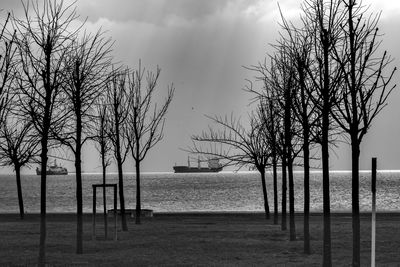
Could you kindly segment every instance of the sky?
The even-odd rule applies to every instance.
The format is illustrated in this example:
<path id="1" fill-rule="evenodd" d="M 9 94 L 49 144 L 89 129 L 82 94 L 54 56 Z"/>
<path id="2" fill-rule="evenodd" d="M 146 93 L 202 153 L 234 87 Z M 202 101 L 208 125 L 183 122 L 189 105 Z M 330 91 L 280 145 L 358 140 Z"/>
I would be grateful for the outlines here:
<path id="1" fill-rule="evenodd" d="M 278 2 L 286 18 L 294 20 L 299 17 L 300 0 L 202 0 L 77 0 L 76 5 L 80 20 L 86 20 L 85 28 L 89 31 L 96 31 L 100 28 L 115 41 L 113 52 L 116 61 L 134 68 L 138 66 L 139 59 L 148 70 L 155 70 L 157 64 L 162 69 L 157 93 L 161 100 L 166 94 L 167 86 L 173 82 L 175 89 L 175 94 L 167 115 L 163 139 L 148 155 L 143 164 L 142 171 L 172 171 L 172 166 L 186 164 L 188 153 L 182 150 L 191 145 L 191 135 L 200 133 L 207 128 L 210 122 L 204 115 L 234 115 L 245 120 L 253 107 L 249 105 L 252 95 L 243 91 L 247 83 L 246 79 L 254 80 L 254 73 L 243 67 L 254 65 L 263 60 L 273 50 L 270 45 L 278 39 L 280 17 Z M 378 169 L 400 169 L 400 122 L 396 121 L 400 113 L 400 87 L 392 93 L 388 105 L 376 120 L 362 144 L 360 164 L 362 169 L 370 169 L 371 157 L 378 157 Z M 383 12 L 379 23 L 383 47 L 394 58 L 392 66 L 399 66 L 400 52 L 400 39 L 397 34 L 400 23 L 400 1 L 386 0 L 363 0 L 364 5 L 370 5 L 370 12 Z M 350 151 L 347 144 L 340 144 L 333 149 L 330 158 L 332 170 L 351 170 Z M 101 172 L 99 156 L 91 144 L 85 148 L 83 159 L 83 171 L 88 172 Z M 12 10 L 18 15 L 21 11 L 20 1 L 2 0 L 2 10 Z M 125 171 L 134 171 L 133 160 L 128 159 L 124 167 Z M 72 162 L 62 162 L 71 172 L 74 168 Z M 394 83 L 399 83 L 399 72 L 394 79 Z M 117 169 L 113 165 L 109 171 Z"/>

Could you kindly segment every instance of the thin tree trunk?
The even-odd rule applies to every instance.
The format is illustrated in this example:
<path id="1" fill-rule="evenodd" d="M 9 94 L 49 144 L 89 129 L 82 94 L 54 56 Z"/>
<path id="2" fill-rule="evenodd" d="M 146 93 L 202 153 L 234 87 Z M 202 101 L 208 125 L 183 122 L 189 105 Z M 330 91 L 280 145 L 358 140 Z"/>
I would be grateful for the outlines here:
<path id="1" fill-rule="evenodd" d="M 288 162 L 288 166 L 289 194 L 289 216 L 290 236 L 290 241 L 295 241 L 296 239 L 295 219 L 294 208 L 294 186 L 293 167 L 293 160 L 290 155 Z"/>
<path id="2" fill-rule="evenodd" d="M 291 92 L 292 88 L 288 87 L 285 92 L 285 105 L 284 109 L 285 115 L 284 120 L 285 144 L 286 160 L 288 173 L 289 191 L 289 219 L 290 237 L 290 241 L 296 240 L 295 226 L 294 215 L 294 191 L 293 170 L 292 135 L 291 131 L 292 121 L 291 115 L 292 101 L 292 96 Z"/>
<path id="3" fill-rule="evenodd" d="M 265 169 L 266 168 L 262 167 L 258 169 L 260 170 L 259 171 L 261 176 L 262 186 L 264 202 L 264 207 L 266 220 L 270 218 L 270 213 L 268 199 L 266 186 L 265 175 Z"/>
<path id="4" fill-rule="evenodd" d="M 304 211 L 303 220 L 304 250 L 305 254 L 311 254 L 310 243 L 310 230 L 309 226 L 310 206 L 310 190 L 309 186 L 310 174 L 310 123 L 308 107 L 307 95 L 306 91 L 307 87 L 305 83 L 305 68 L 306 62 L 302 59 L 301 59 L 298 66 L 298 70 L 300 82 L 301 111 L 301 119 L 303 131 L 303 153 L 304 175 L 304 183 L 303 187 L 304 195 Z"/>
<path id="5" fill-rule="evenodd" d="M 45 266 L 45 258 L 46 236 L 46 178 L 47 156 L 47 139 L 46 137 L 42 139 L 41 143 L 42 147 L 41 158 L 41 195 L 40 210 L 41 208 L 40 217 L 40 237 L 39 252 L 38 265 L 41 266 Z"/>
<path id="6" fill-rule="evenodd" d="M 331 106 L 330 101 L 330 74 L 329 59 L 330 37 L 328 31 L 323 30 L 323 54 L 324 58 L 323 73 L 324 74 L 322 98 L 323 102 L 322 113 L 322 141 L 321 145 L 322 155 L 323 184 L 323 212 L 324 224 L 323 247 L 323 266 L 328 267 L 332 266 L 331 251 L 331 229 L 330 206 L 330 195 L 329 172 L 329 130 Z"/>
<path id="7" fill-rule="evenodd" d="M 353 134 L 352 139 L 352 145 L 351 143 L 352 149 L 352 219 L 353 241 L 353 266 L 360 266 L 360 222 L 359 199 L 359 156 L 360 152 L 359 145 L 356 134 Z"/>
<path id="8" fill-rule="evenodd" d="M 277 167 L 276 152 L 275 155 L 273 157 L 273 180 L 274 198 L 274 224 L 278 224 L 278 197 L 277 180 Z"/>
<path id="9" fill-rule="evenodd" d="M 136 169 L 136 210 L 135 223 L 137 224 L 141 224 L 141 217 L 140 219 L 141 213 L 141 194 L 140 175 L 140 161 L 138 160 L 135 161 L 136 165 L 135 167 Z"/>
<path id="10" fill-rule="evenodd" d="M 287 216 L 286 212 L 287 198 L 287 182 L 286 163 L 286 156 L 283 156 L 282 159 L 282 202 L 281 200 L 282 209 L 281 230 L 286 230 L 287 228 L 287 220 L 286 216 Z"/>
<path id="11" fill-rule="evenodd" d="M 360 230 L 359 197 L 359 160 L 360 150 L 358 136 L 358 111 L 357 94 L 358 92 L 356 84 L 356 46 L 354 26 L 353 21 L 354 17 L 353 12 L 354 5 L 356 4 L 354 0 L 350 0 L 347 6 L 348 14 L 349 37 L 350 45 L 349 43 L 350 53 L 350 76 L 351 86 L 350 90 L 351 102 L 351 117 L 350 132 L 352 156 L 352 219 L 353 241 L 353 253 L 352 266 L 360 266 Z"/>
<path id="12" fill-rule="evenodd" d="M 124 189 L 123 177 L 122 162 L 120 156 L 118 157 L 117 158 L 118 177 L 119 181 L 119 192 L 120 202 L 121 216 L 122 230 L 124 231 L 128 231 L 127 223 L 126 219 L 125 208 L 124 194 L 123 187 Z"/>
<path id="13" fill-rule="evenodd" d="M 104 222 L 105 240 L 107 240 L 108 236 L 108 224 L 107 213 L 107 209 L 106 204 L 107 206 L 106 195 L 106 190 L 105 186 L 106 182 L 106 169 L 105 156 L 105 152 L 103 146 L 102 149 L 102 174 L 103 188 L 103 212 Z"/>
<path id="14" fill-rule="evenodd" d="M 330 206 L 329 183 L 329 162 L 328 158 L 329 156 L 328 147 L 327 143 L 322 146 L 322 155 L 323 161 L 322 159 L 323 171 L 323 218 L 324 224 L 323 247 L 323 267 L 332 266 L 331 259 L 331 229 L 330 210 Z"/>
<path id="15" fill-rule="evenodd" d="M 82 219 L 83 213 L 83 207 L 82 186 L 81 164 L 81 150 L 80 141 L 78 141 L 76 145 L 75 161 L 76 177 L 76 183 L 77 189 L 76 187 L 77 209 L 77 218 L 76 249 L 76 253 L 78 254 L 82 254 L 83 252 L 83 217 Z"/>
<path id="16" fill-rule="evenodd" d="M 303 149 L 304 161 L 304 219 L 303 223 L 304 241 L 304 253 L 306 254 L 311 254 L 310 241 L 309 217 L 310 215 L 310 190 L 309 186 L 310 174 L 310 166 L 309 157 L 310 153 L 309 148 L 309 137 L 306 130 L 304 130 L 304 145 Z"/>
<path id="17" fill-rule="evenodd" d="M 15 166 L 16 178 L 17 186 L 18 198 L 19 204 L 20 218 L 21 220 L 24 219 L 24 207 L 22 191 L 21 180 L 20 167 L 17 163 Z"/>
<path id="18" fill-rule="evenodd" d="M 128 231 L 125 210 L 124 187 L 123 178 L 122 160 L 121 155 L 120 135 L 119 126 L 115 124 L 116 128 L 115 130 L 116 140 L 116 148 L 115 146 L 116 152 L 116 157 L 118 173 L 119 187 L 120 206 L 121 214 L 121 218 L 122 230 L 124 231 Z M 117 122 L 118 118 L 118 116 L 116 113 L 115 115 L 115 119 Z"/>
<path id="19" fill-rule="evenodd" d="M 271 119 L 271 123 L 272 141 L 272 158 L 273 178 L 274 202 L 274 224 L 278 224 L 278 199 L 277 178 L 277 145 L 275 124 L 274 115 L 274 107 L 271 100 L 269 100 L 269 115 Z"/>

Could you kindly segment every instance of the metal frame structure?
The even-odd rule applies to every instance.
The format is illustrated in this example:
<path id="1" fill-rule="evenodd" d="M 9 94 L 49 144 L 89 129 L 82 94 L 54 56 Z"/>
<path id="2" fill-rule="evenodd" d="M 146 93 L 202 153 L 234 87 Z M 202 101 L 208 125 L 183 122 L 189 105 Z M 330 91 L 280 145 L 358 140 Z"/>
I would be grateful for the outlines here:
<path id="1" fill-rule="evenodd" d="M 93 191 L 93 207 L 92 220 L 93 226 L 92 237 L 94 241 L 96 237 L 96 194 L 97 188 L 105 188 L 110 187 L 114 189 L 114 215 L 114 229 L 115 231 L 114 240 L 117 240 L 117 184 L 94 184 L 92 185 Z"/>

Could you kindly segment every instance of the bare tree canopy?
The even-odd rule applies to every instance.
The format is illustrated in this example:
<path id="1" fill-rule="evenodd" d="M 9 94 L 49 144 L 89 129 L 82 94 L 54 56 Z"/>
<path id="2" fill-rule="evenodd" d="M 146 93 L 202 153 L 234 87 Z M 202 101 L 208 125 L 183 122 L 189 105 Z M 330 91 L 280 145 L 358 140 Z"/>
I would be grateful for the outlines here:
<path id="1" fill-rule="evenodd" d="M 41 235 L 39 253 L 39 265 L 44 267 L 45 255 L 46 225 L 46 170 L 48 158 L 48 148 L 54 138 L 54 133 L 60 133 L 70 112 L 62 106 L 65 98 L 62 89 L 65 81 L 66 67 L 65 62 L 72 40 L 76 39 L 80 27 L 72 27 L 72 23 L 78 18 L 74 4 L 64 5 L 63 1 L 56 1 L 46 0 L 41 3 L 27 0 L 22 2 L 24 14 L 22 19 L 13 16 L 13 25 L 16 30 L 16 41 L 18 49 L 19 70 L 18 77 L 18 86 L 21 114 L 25 117 L 29 118 L 37 133 L 40 138 L 41 154 L 40 152 L 41 172 L 41 225 L 40 229 Z M 76 251 L 80 252 L 82 248 L 78 247 Z"/>
<path id="2" fill-rule="evenodd" d="M 114 157 L 115 158 L 118 171 L 119 190 L 120 206 L 122 218 L 121 223 L 124 231 L 128 231 L 125 212 L 125 201 L 124 190 L 123 171 L 122 166 L 126 159 L 129 152 L 129 145 L 126 137 L 128 109 L 129 104 L 126 83 L 126 71 L 118 69 L 112 71 L 105 85 L 105 100 L 107 104 L 107 121 L 109 124 L 107 128 L 108 133 L 108 137 L 111 141 Z"/>
<path id="3" fill-rule="evenodd" d="M 396 69 L 389 66 L 392 60 L 386 51 L 381 51 L 381 44 L 378 25 L 380 14 L 368 14 L 368 10 L 361 1 L 348 0 L 343 2 L 343 9 L 341 13 L 348 20 L 341 27 L 339 43 L 332 50 L 333 57 L 339 66 L 342 81 L 337 95 L 337 99 L 331 113 L 333 117 L 347 135 L 352 150 L 352 215 L 353 237 L 353 266 L 360 266 L 360 228 L 359 193 L 359 167 L 360 145 L 365 135 L 372 125 L 373 121 L 386 105 L 389 97 L 395 86 L 391 82 Z"/>
<path id="4" fill-rule="evenodd" d="M 199 154 L 209 158 L 215 158 L 224 161 L 224 166 L 235 165 L 240 168 L 246 166 L 254 166 L 260 173 L 261 177 L 264 202 L 264 207 L 266 218 L 269 218 L 269 208 L 265 178 L 265 171 L 266 167 L 271 165 L 271 148 L 270 143 L 271 137 L 267 127 L 265 118 L 265 114 L 260 106 L 256 111 L 249 116 L 249 127 L 245 127 L 240 120 L 234 117 L 232 113 L 230 117 L 213 116 L 215 117 L 206 116 L 216 125 L 217 130 L 210 126 L 208 131 L 204 131 L 199 135 L 192 135 L 193 142 L 191 152 Z"/>
<path id="5" fill-rule="evenodd" d="M 162 140 L 166 114 L 169 106 L 173 98 L 174 92 L 173 83 L 167 87 L 167 96 L 161 105 L 155 104 L 153 98 L 157 87 L 161 70 L 158 65 L 155 72 L 145 70 L 141 65 L 141 61 L 139 61 L 138 69 L 132 72 L 126 71 L 128 82 L 128 90 L 129 108 L 127 120 L 127 137 L 131 153 L 135 163 L 136 177 L 136 213 L 135 220 L 137 224 L 140 224 L 141 202 L 140 173 L 140 164 L 145 158 L 148 152 L 158 143 Z M 143 80 L 145 76 L 145 81 Z"/>

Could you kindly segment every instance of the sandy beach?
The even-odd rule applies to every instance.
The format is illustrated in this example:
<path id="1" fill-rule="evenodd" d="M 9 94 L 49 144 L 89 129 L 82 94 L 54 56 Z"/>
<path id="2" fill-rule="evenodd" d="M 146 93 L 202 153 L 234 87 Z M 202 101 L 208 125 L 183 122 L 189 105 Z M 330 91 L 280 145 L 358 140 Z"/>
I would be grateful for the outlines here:
<path id="1" fill-rule="evenodd" d="M 268 220 L 260 213 L 160 213 L 151 218 L 144 218 L 141 225 L 134 225 L 134 219 L 129 218 L 129 232 L 122 232 L 118 223 L 118 241 L 113 240 L 113 218 L 109 215 L 109 239 L 105 240 L 101 213 L 97 218 L 97 240 L 92 240 L 92 218 L 90 214 L 84 215 L 84 255 L 75 255 L 75 240 L 76 226 L 74 214 L 48 214 L 47 232 L 46 261 L 50 266 L 204 266 L 320 266 L 322 261 L 322 218 L 320 213 L 311 215 L 312 255 L 303 255 L 302 214 L 297 214 L 296 219 L 297 241 L 289 241 L 288 231 L 281 231 L 279 225 L 274 225 L 272 219 Z M 0 266 L 34 266 L 37 262 L 39 238 L 39 218 L 37 214 L 27 215 L 25 220 L 21 221 L 16 214 L 1 214 L 0 219 Z M 396 213 L 377 214 L 377 231 L 376 258 L 377 266 L 400 266 L 400 260 L 400 214 Z M 332 218 L 332 248 L 333 266 L 347 266 L 351 264 L 352 251 L 351 214 L 334 214 Z M 363 214 L 361 220 L 362 233 L 361 244 L 361 266 L 370 266 L 370 258 L 371 218 L 369 214 Z"/>

